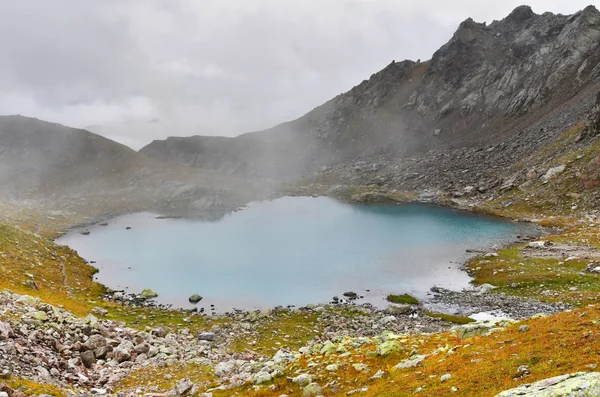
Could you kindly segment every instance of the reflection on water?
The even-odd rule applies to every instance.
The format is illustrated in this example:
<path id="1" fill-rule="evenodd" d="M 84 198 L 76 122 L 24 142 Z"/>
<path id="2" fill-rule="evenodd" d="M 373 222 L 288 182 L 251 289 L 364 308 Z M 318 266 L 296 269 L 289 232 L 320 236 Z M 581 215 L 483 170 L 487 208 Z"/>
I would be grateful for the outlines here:
<path id="1" fill-rule="evenodd" d="M 199 306 L 214 304 L 222 311 L 235 307 L 249 309 L 291 304 L 298 305 L 329 301 L 335 295 L 352 290 L 364 295 L 366 300 L 376 304 L 383 304 L 382 296 L 391 293 L 411 293 L 423 297 L 433 284 L 456 289 L 467 286 L 470 278 L 459 269 L 458 262 L 465 259 L 465 249 L 489 247 L 515 237 L 524 226 L 498 219 L 478 216 L 438 207 L 422 205 L 370 206 L 345 204 L 329 198 L 288 197 L 254 204 L 245 209 L 209 219 L 157 219 L 154 214 L 143 213 L 123 216 L 112 220 L 107 227 L 90 227 L 91 234 L 85 237 L 75 231 L 59 239 L 59 243 L 71 246 L 87 259 L 95 261 L 100 270 L 98 280 L 115 289 L 127 288 L 134 293 L 148 287 L 158 292 L 160 301 L 188 307 L 187 298 L 196 292 L 205 298 Z"/>

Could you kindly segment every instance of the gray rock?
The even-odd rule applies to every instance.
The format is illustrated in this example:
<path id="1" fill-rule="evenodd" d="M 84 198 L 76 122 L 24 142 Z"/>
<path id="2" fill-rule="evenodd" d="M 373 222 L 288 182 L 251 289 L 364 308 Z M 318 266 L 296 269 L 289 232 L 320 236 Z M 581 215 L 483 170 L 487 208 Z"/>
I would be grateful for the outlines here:
<path id="1" fill-rule="evenodd" d="M 0 341 L 7 340 L 14 337 L 14 333 L 9 323 L 0 322 Z"/>
<path id="2" fill-rule="evenodd" d="M 583 397 L 600 396 L 600 373 L 597 372 L 587 373 L 580 372 L 547 379 L 530 384 L 524 385 L 500 393 L 495 397 Z"/>
<path id="3" fill-rule="evenodd" d="M 320 395 L 324 392 L 323 391 L 322 387 L 318 384 L 313 382 L 304 387 L 303 392 L 303 396 L 306 397 L 315 397 Z"/>
<path id="4" fill-rule="evenodd" d="M 216 335 L 214 333 L 210 332 L 203 332 L 198 335 L 198 340 L 210 341 L 214 341 L 216 339 Z"/>
<path id="5" fill-rule="evenodd" d="M 93 313 L 102 317 L 106 316 L 108 313 L 108 311 L 107 310 L 100 307 L 95 307 L 94 309 L 93 307 L 92 313 Z"/>
<path id="6" fill-rule="evenodd" d="M 158 294 L 154 291 L 152 289 L 146 288 L 144 289 L 143 289 L 139 296 L 140 296 L 141 299 L 147 299 L 145 300 L 152 299 L 158 297 Z"/>
<path id="7" fill-rule="evenodd" d="M 565 171 L 566 167 L 565 165 L 560 165 L 549 169 L 543 177 L 542 175 L 542 179 L 548 181 L 554 178 L 559 175 Z"/>
<path id="8" fill-rule="evenodd" d="M 105 345 L 98 348 L 94 350 L 94 356 L 98 359 L 105 359 L 109 353 L 113 351 L 113 347 L 109 345 Z"/>
<path id="9" fill-rule="evenodd" d="M 273 378 L 272 378 L 271 374 L 267 373 L 263 373 L 258 375 L 255 381 L 255 384 L 259 384 L 258 385 L 267 383 L 271 381 L 272 381 Z"/>
<path id="10" fill-rule="evenodd" d="M 596 263 L 592 263 L 588 264 L 585 270 L 585 272 L 590 273 L 600 274 L 600 264 Z"/>
<path id="11" fill-rule="evenodd" d="M 197 304 L 199 302 L 203 299 L 203 297 L 197 294 L 193 294 L 195 295 L 190 296 L 188 300 L 189 300 L 189 302 L 193 304 Z"/>
<path id="12" fill-rule="evenodd" d="M 121 363 L 130 360 L 131 356 L 130 352 L 121 347 L 117 347 L 117 348 L 113 350 L 113 359 L 114 359 L 119 363 Z"/>
<path id="13" fill-rule="evenodd" d="M 453 377 L 452 376 L 451 374 L 445 374 L 440 377 L 441 382 L 444 382 L 449 380 Z"/>
<path id="14" fill-rule="evenodd" d="M 293 383 L 297 384 L 301 387 L 303 387 L 311 383 L 313 379 L 313 376 L 308 374 L 301 374 L 291 379 Z"/>
<path id="15" fill-rule="evenodd" d="M 386 313 L 392 315 L 409 315 L 415 312 L 415 308 L 411 305 L 405 304 L 389 304 L 387 308 L 385 310 Z"/>
<path id="16" fill-rule="evenodd" d="M 92 351 L 88 350 L 81 353 L 81 360 L 85 367 L 89 369 L 90 368 L 91 368 L 96 361 L 95 355 Z"/>
<path id="17" fill-rule="evenodd" d="M 420 355 L 413 358 L 405 360 L 401 362 L 394 367 L 394 369 L 399 369 L 412 368 L 417 366 L 422 362 L 423 362 L 426 357 L 427 356 L 421 355 Z"/>
<path id="18" fill-rule="evenodd" d="M 81 346 L 85 350 L 95 350 L 101 347 L 106 346 L 107 343 L 106 340 L 103 336 L 99 335 L 93 335 L 88 338 L 88 340 Z"/>
<path id="19" fill-rule="evenodd" d="M 176 392 L 177 396 L 185 396 L 189 394 L 194 386 L 192 382 L 187 378 L 185 378 L 178 381 L 174 389 L 175 393 Z"/>
<path id="20" fill-rule="evenodd" d="M 166 336 L 166 332 L 163 328 L 159 327 L 160 328 L 156 328 L 151 331 L 151 334 L 158 337 L 162 338 Z"/>

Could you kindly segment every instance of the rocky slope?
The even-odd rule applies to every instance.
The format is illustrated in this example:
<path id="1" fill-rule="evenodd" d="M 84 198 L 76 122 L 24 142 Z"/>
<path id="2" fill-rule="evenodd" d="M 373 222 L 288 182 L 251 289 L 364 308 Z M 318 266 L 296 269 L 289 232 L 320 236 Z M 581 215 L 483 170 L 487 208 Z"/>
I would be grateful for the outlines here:
<path id="1" fill-rule="evenodd" d="M 469 19 L 461 23 L 451 40 L 434 54 L 431 60 L 423 63 L 410 61 L 394 62 L 359 85 L 294 121 L 263 131 L 228 139 L 207 137 L 171 138 L 149 144 L 141 152 L 162 160 L 187 164 L 204 169 L 218 170 L 227 174 L 260 177 L 294 177 L 347 161 L 361 159 L 369 162 L 372 155 L 384 153 L 391 157 L 400 158 L 423 154 L 430 150 L 446 151 L 455 156 L 463 150 L 480 147 L 518 144 L 524 131 L 530 129 L 538 144 L 542 144 L 570 123 L 577 121 L 582 112 L 560 111 L 568 100 L 589 102 L 600 79 L 600 13 L 593 5 L 573 15 L 535 14 L 528 6 L 517 7 L 506 19 L 485 25 Z M 545 115 L 557 112 L 565 119 L 558 125 L 547 125 L 541 120 Z M 531 149 L 526 148 L 513 155 L 509 161 Z"/>

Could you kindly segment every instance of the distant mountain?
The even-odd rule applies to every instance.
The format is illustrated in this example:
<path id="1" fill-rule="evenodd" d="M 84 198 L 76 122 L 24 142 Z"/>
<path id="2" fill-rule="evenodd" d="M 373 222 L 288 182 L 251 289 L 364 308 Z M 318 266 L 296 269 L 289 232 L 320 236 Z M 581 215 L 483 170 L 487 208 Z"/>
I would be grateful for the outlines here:
<path id="1" fill-rule="evenodd" d="M 493 145 L 509 141 L 547 115 L 561 110 L 564 104 L 576 97 L 586 101 L 592 101 L 594 88 L 600 81 L 600 13 L 593 5 L 573 15 L 535 14 L 528 6 L 520 6 L 504 19 L 487 25 L 468 19 L 461 23 L 451 40 L 437 51 L 430 61 L 421 63 L 410 61 L 394 62 L 349 91 L 336 97 L 296 120 L 264 131 L 250 133 L 234 138 L 201 137 L 177 138 L 155 141 L 143 148 L 140 152 L 162 161 L 185 164 L 230 175 L 261 178 L 297 177 L 317 171 L 321 168 L 385 153 L 399 157 L 423 154 L 433 149 L 439 150 Z M 560 117 L 576 120 L 582 115 L 570 112 Z"/>
<path id="2" fill-rule="evenodd" d="M 56 193 L 66 187 L 78 184 L 94 190 L 104 189 L 109 182 L 111 187 L 126 184 L 130 171 L 141 167 L 144 161 L 143 157 L 130 148 L 85 130 L 70 128 L 57 124 L 20 116 L 0 116 L 0 183 L 4 186 L 12 184 L 21 189 L 27 189 L 32 193 L 39 189 L 49 193 Z"/>
<path id="3" fill-rule="evenodd" d="M 16 201 L 31 200 L 44 204 L 59 203 L 64 206 L 78 204 L 83 208 L 103 213 L 118 212 L 124 210 L 147 209 L 182 210 L 231 209 L 243 204 L 253 197 L 253 191 L 240 180 L 213 176 L 209 173 L 183 166 L 167 166 L 114 141 L 85 130 L 77 129 L 22 116 L 0 116 L 0 200 Z"/>

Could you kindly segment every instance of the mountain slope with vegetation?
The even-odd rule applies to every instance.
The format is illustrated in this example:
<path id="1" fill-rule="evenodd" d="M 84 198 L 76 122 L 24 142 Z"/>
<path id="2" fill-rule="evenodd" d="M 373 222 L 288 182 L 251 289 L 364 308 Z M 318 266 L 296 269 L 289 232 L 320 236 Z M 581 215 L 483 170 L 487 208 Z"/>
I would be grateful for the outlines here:
<path id="1" fill-rule="evenodd" d="M 596 395 L 600 384 L 600 310 L 600 94 L 600 13 L 592 6 L 574 15 L 534 14 L 529 7 L 519 7 L 504 19 L 488 26 L 469 20 L 462 23 L 452 39 L 427 62 L 395 62 L 345 94 L 340 95 L 297 120 L 269 130 L 233 138 L 172 138 L 149 145 L 139 153 L 89 132 L 20 117 L 0 117 L 0 194 L 0 386 L 0 391 L 14 397 L 27 395 L 224 396 L 495 396 L 507 389 L 561 375 L 579 373 L 501 395 L 532 395 L 532 390 L 554 395 Z M 434 306 L 405 297 L 384 311 L 355 304 L 327 304 L 211 316 L 183 310 L 166 310 L 119 292 L 110 291 L 93 280 L 96 270 L 75 252 L 48 239 L 70 227 L 125 211 L 190 212 L 232 208 L 251 200 L 270 196 L 273 186 L 266 178 L 284 179 L 274 194 L 325 195 L 360 203 L 426 201 L 533 222 L 548 229 L 550 235 L 486 253 L 464 265 L 476 284 L 472 291 L 455 292 L 434 288 L 432 300 L 437 303 L 464 302 L 499 306 L 516 320 L 472 322 L 467 313 L 434 313 Z"/>

